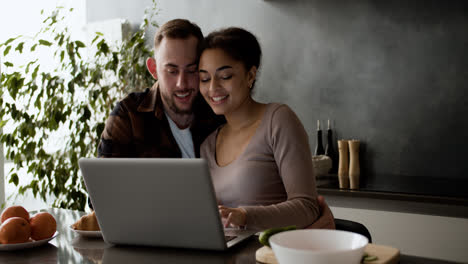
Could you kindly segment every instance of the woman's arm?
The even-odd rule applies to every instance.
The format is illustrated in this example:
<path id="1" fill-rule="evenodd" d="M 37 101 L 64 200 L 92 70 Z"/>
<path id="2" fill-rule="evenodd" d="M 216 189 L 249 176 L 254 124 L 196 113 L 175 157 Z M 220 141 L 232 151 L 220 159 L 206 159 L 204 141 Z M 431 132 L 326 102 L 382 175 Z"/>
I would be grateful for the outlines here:
<path id="1" fill-rule="evenodd" d="M 226 227 L 240 227 L 246 225 L 247 211 L 243 208 L 231 208 L 220 205 L 218 207 L 220 215 L 223 221 L 223 225 Z M 323 196 L 318 196 L 318 202 L 320 209 L 320 215 L 318 219 L 310 225 L 305 228 L 309 229 L 335 229 L 334 217 L 330 209 L 326 203 Z"/>

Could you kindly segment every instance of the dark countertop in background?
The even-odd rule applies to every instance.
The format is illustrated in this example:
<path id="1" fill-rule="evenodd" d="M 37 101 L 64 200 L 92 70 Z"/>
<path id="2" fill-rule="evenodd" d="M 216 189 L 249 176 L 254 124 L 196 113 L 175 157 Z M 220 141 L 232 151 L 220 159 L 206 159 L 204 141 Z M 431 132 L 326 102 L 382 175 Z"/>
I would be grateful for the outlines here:
<path id="1" fill-rule="evenodd" d="M 317 186 L 319 194 L 324 195 L 333 195 L 351 197 L 371 198 L 378 199 L 394 200 L 451 205 L 468 207 L 468 180 L 459 180 L 435 178 L 389 175 L 372 178 L 362 178 L 359 190 L 340 189 L 338 183 L 337 175 L 329 175 L 317 178 Z"/>

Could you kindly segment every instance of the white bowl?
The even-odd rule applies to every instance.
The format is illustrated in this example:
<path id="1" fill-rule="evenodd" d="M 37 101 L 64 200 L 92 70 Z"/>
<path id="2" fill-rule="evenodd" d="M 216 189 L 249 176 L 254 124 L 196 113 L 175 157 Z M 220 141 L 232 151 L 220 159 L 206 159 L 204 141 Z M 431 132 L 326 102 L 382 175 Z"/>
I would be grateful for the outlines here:
<path id="1" fill-rule="evenodd" d="M 270 237 L 269 242 L 279 264 L 300 264 L 304 263 L 311 264 L 317 263 L 318 264 L 359 264 L 364 253 L 364 249 L 368 243 L 368 239 L 364 236 L 351 232 L 335 230 L 315 229 L 306 229 L 304 230 L 297 230 L 282 232 L 274 235 Z"/>

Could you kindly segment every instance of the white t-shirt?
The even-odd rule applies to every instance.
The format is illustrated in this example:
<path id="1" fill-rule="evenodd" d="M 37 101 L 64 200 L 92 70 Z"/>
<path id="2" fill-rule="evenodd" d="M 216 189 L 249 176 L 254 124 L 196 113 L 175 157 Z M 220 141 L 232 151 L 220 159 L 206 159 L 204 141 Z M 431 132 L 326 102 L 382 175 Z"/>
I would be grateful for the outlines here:
<path id="1" fill-rule="evenodd" d="M 167 118 L 173 135 L 180 149 L 182 154 L 182 158 L 195 158 L 195 155 L 193 141 L 190 129 L 190 127 L 189 127 L 185 129 L 179 129 L 175 123 L 169 116 L 165 111 L 165 113 Z"/>

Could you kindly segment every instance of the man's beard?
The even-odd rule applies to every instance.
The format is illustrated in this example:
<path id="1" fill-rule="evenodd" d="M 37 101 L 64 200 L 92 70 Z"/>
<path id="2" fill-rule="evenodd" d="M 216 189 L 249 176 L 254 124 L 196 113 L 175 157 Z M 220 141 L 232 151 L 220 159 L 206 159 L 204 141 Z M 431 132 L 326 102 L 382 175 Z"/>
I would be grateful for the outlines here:
<path id="1" fill-rule="evenodd" d="M 192 99 L 191 105 L 189 109 L 186 110 L 178 108 L 174 100 L 176 100 L 172 97 L 176 95 L 172 95 L 162 94 L 162 95 L 167 103 L 170 110 L 177 114 L 182 114 L 180 115 L 187 114 L 192 114 L 193 112 L 193 103 L 194 99 Z M 193 90 L 192 93 L 194 92 Z M 190 96 L 192 96 L 191 94 Z"/>

